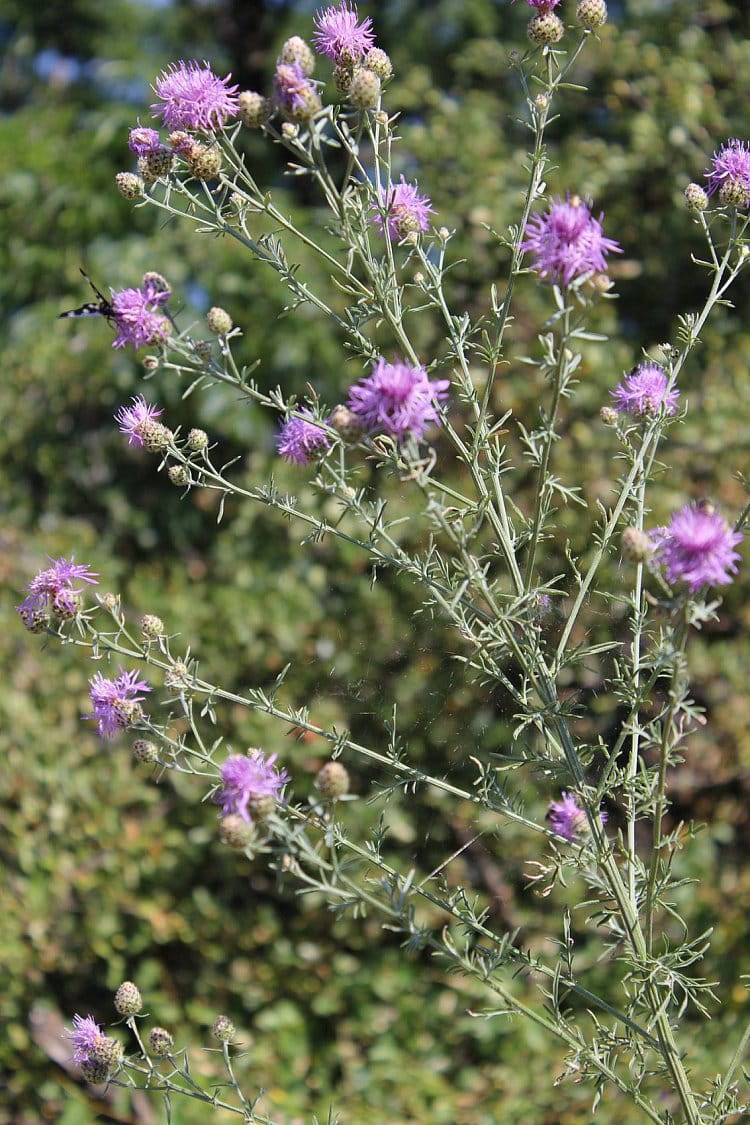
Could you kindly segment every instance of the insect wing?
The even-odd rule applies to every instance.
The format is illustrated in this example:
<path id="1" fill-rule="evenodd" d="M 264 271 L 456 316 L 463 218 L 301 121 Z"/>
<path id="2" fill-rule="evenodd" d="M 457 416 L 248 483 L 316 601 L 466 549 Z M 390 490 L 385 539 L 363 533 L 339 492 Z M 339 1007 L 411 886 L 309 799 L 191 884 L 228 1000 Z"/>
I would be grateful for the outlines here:
<path id="1" fill-rule="evenodd" d="M 57 318 L 74 318 L 98 316 L 102 316 L 110 321 L 114 316 L 114 310 L 111 303 L 97 287 L 83 269 L 80 269 L 81 274 L 95 294 L 97 299 L 96 301 L 87 302 L 79 307 L 59 314 Z"/>

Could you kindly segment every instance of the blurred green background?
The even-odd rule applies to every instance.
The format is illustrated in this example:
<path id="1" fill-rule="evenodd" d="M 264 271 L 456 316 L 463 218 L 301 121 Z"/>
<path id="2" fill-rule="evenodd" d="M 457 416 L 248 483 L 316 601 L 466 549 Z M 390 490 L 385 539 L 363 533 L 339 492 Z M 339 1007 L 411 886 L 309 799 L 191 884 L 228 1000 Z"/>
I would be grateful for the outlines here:
<path id="1" fill-rule="evenodd" d="M 111 419 L 118 405 L 143 389 L 142 355 L 114 351 L 103 321 L 56 321 L 56 313 L 89 299 L 77 270 L 83 264 L 102 288 L 135 285 L 146 268 L 168 276 L 188 322 L 223 304 L 243 331 L 240 358 L 260 361 L 260 383 L 303 394 L 307 380 L 333 405 L 357 374 L 332 328 L 310 312 L 280 318 L 286 298 L 275 278 L 237 249 L 132 208 L 114 189 L 114 174 L 131 166 L 126 133 L 138 117 L 148 122 L 149 83 L 171 59 L 204 58 L 247 88 L 267 89 L 282 40 L 312 29 L 313 5 L 212 0 L 176 3 L 0 0 L 0 301 L 4 328 L 0 455 L 3 466 L 0 776 L 0 976 L 4 1029 L 0 1042 L 0 1122 L 161 1121 L 159 1103 L 117 1092 L 108 1104 L 94 1100 L 65 1064 L 59 1033 L 74 1011 L 112 1021 L 111 993 L 124 978 L 138 982 L 154 1022 L 170 1027 L 201 1075 L 218 1071 L 208 1031 L 217 1012 L 230 1014 L 249 1048 L 238 1069 L 248 1089 L 266 1088 L 265 1109 L 280 1123 L 324 1118 L 332 1103 L 349 1122 L 578 1122 L 590 1119 L 591 1091 L 570 1081 L 552 1088 L 563 1062 L 558 1047 L 517 1022 L 471 1018 L 488 998 L 426 956 L 408 957 L 377 919 L 336 921 L 321 901 L 277 890 L 260 861 L 251 866 L 217 844 L 215 812 L 188 780 L 157 779 L 131 759 L 126 739 L 103 746 L 82 718 L 91 666 L 81 654 L 26 634 L 12 608 L 47 554 L 87 560 L 133 616 L 155 612 L 200 655 L 202 672 L 228 688 L 268 684 L 292 660 L 285 700 L 310 706 L 314 722 L 347 725 L 361 741 L 383 747 L 393 702 L 412 758 L 468 784 L 470 754 L 484 757 L 507 745 L 512 717 L 506 701 L 470 683 L 448 655 L 458 648 L 450 632 L 418 615 L 419 590 L 387 573 L 372 587 L 365 559 L 330 542 L 299 549 L 300 529 L 252 505 L 232 504 L 218 529 L 213 498 L 198 490 L 182 501 L 150 459 L 128 450 Z M 720 141 L 746 134 L 750 71 L 750 15 L 741 0 L 611 0 L 609 24 L 578 67 L 590 93 L 570 91 L 551 133 L 550 191 L 590 194 L 625 251 L 614 270 L 620 297 L 598 315 L 617 343 L 587 346 L 577 398 L 567 409 L 555 471 L 575 484 L 585 464 L 585 497 L 606 500 L 618 469 L 614 439 L 597 421 L 609 390 L 646 348 L 672 337 L 678 312 L 699 307 L 706 279 L 688 260 L 701 246 L 680 197 Z M 524 44 L 527 5 L 474 0 L 413 3 L 390 0 L 369 13 L 396 69 L 387 107 L 402 111 L 402 169 L 431 195 L 439 222 L 455 230 L 452 300 L 478 314 L 508 261 L 484 227 L 516 222 L 523 188 L 523 106 L 507 52 Z M 748 971 L 750 716 L 745 703 L 750 667 L 746 567 L 711 627 L 693 640 L 694 696 L 709 716 L 670 782 L 675 816 L 708 824 L 680 861 L 698 883 L 684 892 L 695 932 L 718 927 L 703 975 L 719 981 L 724 1005 L 691 1044 L 693 1069 L 712 1075 L 748 1015 L 740 974 Z M 746 281 L 735 291 L 736 310 L 719 309 L 684 374 L 689 418 L 672 432 L 653 497 L 656 520 L 690 497 L 710 496 L 734 514 L 745 496 L 733 472 L 750 470 L 747 435 L 750 339 Z M 486 820 L 482 835 L 448 870 L 487 897 L 498 929 L 521 927 L 525 947 L 552 955 L 563 903 L 575 904 L 580 887 L 538 900 L 523 876 L 536 844 L 518 830 Z M 201 425 L 231 454 L 244 453 L 238 478 L 276 477 L 314 507 L 303 473 L 276 463 L 270 420 L 223 387 L 182 400 L 182 387 L 159 371 L 147 390 L 167 408 L 170 424 Z M 361 802 L 348 807 L 353 824 L 374 823 L 385 810 L 390 861 L 429 871 L 470 838 L 470 811 L 431 793 L 366 803 L 384 777 L 347 760 Z M 533 425 L 543 388 L 515 356 L 530 353 L 551 297 L 529 279 L 522 284 L 496 403 Z M 323 746 L 229 708 L 220 717 L 229 743 L 277 751 L 304 796 L 326 754 Z M 277 150 L 254 134 L 244 139 L 256 179 L 276 189 L 300 220 L 322 226 L 321 202 L 307 185 L 286 182 Z M 583 737 L 612 732 L 604 663 L 570 673 L 569 687 L 586 705 Z M 573 920 L 588 985 L 606 987 L 598 942 L 584 937 L 584 914 Z M 625 633 L 622 610 L 594 598 L 586 625 L 593 636 Z M 531 775 L 512 783 L 539 817 L 555 792 Z M 596 1118 L 607 1123 L 634 1120 L 630 1104 L 608 1092 Z M 427 318 L 417 334 L 425 356 L 439 349 L 438 328 Z M 206 1121 L 205 1110 L 187 1101 L 173 1107 L 176 1122 Z M 590 531 L 577 512 L 562 528 L 581 549 Z M 523 469 L 512 479 L 522 505 L 532 481 Z M 606 580 L 620 593 L 626 580 L 614 561 Z M 549 577 L 564 569 L 557 547 L 547 559 Z"/>

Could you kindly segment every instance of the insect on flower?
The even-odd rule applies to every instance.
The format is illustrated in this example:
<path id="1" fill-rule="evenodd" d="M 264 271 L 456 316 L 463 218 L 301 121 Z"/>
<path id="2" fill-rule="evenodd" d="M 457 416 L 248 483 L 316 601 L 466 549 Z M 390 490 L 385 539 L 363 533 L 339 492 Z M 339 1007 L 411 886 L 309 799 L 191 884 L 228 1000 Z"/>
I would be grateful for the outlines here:
<path id="1" fill-rule="evenodd" d="M 75 318 L 95 316 L 103 316 L 108 322 L 112 323 L 115 315 L 115 310 L 110 300 L 103 295 L 83 269 L 80 267 L 80 272 L 97 297 L 96 301 L 87 302 L 75 309 L 63 312 L 57 318 Z"/>

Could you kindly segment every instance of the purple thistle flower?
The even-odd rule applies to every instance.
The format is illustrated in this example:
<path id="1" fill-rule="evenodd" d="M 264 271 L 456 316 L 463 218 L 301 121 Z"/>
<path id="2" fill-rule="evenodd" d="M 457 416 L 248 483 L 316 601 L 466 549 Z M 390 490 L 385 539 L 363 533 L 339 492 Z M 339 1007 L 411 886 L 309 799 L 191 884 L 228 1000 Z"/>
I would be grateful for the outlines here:
<path id="1" fill-rule="evenodd" d="M 270 797 L 278 801 L 280 792 L 290 776 L 283 770 L 279 771 L 275 766 L 276 754 L 265 758 L 261 750 L 255 749 L 247 755 L 234 755 L 229 757 L 221 767 L 222 785 L 213 798 L 221 807 L 223 817 L 234 813 L 250 823 L 249 803 L 264 797 Z"/>
<path id="2" fill-rule="evenodd" d="M 527 0 L 527 3 L 536 10 L 543 13 L 552 11 L 560 2 L 560 0 Z"/>
<path id="3" fill-rule="evenodd" d="M 393 365 L 381 358 L 374 364 L 371 374 L 350 388 L 347 405 L 367 429 L 388 434 L 401 441 L 410 434 L 420 440 L 428 423 L 440 423 L 439 405 L 447 399 L 450 386 L 450 379 L 430 381 L 423 365 L 414 366 L 398 359 Z"/>
<path id="4" fill-rule="evenodd" d="M 127 672 L 120 668 L 120 674 L 113 680 L 108 680 L 98 673 L 89 681 L 93 713 L 84 717 L 98 720 L 99 736 L 104 739 L 111 739 L 121 730 L 126 728 L 132 724 L 136 710 L 132 705 L 140 703 L 151 690 L 147 681 L 138 680 L 138 674 L 135 670 Z"/>
<path id="5" fill-rule="evenodd" d="M 550 802 L 548 816 L 552 830 L 567 841 L 572 842 L 589 827 L 585 811 L 580 807 L 574 794 L 562 791 L 560 802 Z M 599 816 L 603 826 L 607 820 L 607 813 L 601 810 Z"/>
<path id="6" fill-rule="evenodd" d="M 97 584 L 98 575 L 90 570 L 86 564 L 74 564 L 74 555 L 68 560 L 63 557 L 56 560 L 50 558 L 51 566 L 39 572 L 27 585 L 28 595 L 16 609 L 21 616 L 27 628 L 32 628 L 36 613 L 48 611 L 71 617 L 76 612 L 78 595 L 82 592 L 76 588 L 75 583 L 82 582 Z"/>
<path id="7" fill-rule="evenodd" d="M 609 253 L 622 251 L 618 243 L 603 236 L 602 226 L 603 214 L 597 220 L 592 215 L 589 206 L 578 197 L 555 198 L 546 214 L 536 213 L 528 222 L 521 250 L 533 254 L 532 268 L 543 278 L 566 285 L 581 277 L 606 270 L 606 257 Z"/>
<path id="8" fill-rule="evenodd" d="M 160 74 L 153 89 L 160 101 L 151 105 L 155 117 L 160 116 L 165 126 L 171 130 L 189 129 L 213 132 L 220 130 L 228 119 L 236 116 L 239 110 L 238 86 L 229 86 L 231 74 L 222 80 L 213 72 L 207 62 L 199 63 L 194 60 L 187 62 L 181 60 L 172 64 Z"/>
<path id="9" fill-rule="evenodd" d="M 706 173 L 707 179 L 707 189 L 709 196 L 715 194 L 726 181 L 738 181 L 750 195 L 750 147 L 744 142 L 736 138 L 732 138 L 719 148 L 713 155 Z"/>
<path id="10" fill-rule="evenodd" d="M 165 289 L 160 289 L 159 285 L 151 279 L 145 279 L 142 287 L 126 289 L 112 294 L 112 313 L 117 329 L 117 334 L 113 343 L 113 348 L 120 348 L 129 343 L 136 349 L 140 346 L 162 342 L 170 335 L 171 327 L 169 319 L 158 310 L 169 300 L 170 292 Z"/>
<path id="11" fill-rule="evenodd" d="M 129 137 L 129 147 L 131 151 L 139 156 L 144 156 L 162 151 L 164 146 L 162 146 L 159 134 L 156 130 L 146 127 L 139 126 L 130 130 Z"/>
<path id="12" fill-rule="evenodd" d="M 118 424 L 121 432 L 128 436 L 130 445 L 143 446 L 142 432 L 145 425 L 149 424 L 163 414 L 163 409 L 158 407 L 154 404 L 147 403 L 143 396 L 133 396 L 131 406 L 121 406 L 113 417 Z"/>
<path id="13" fill-rule="evenodd" d="M 710 504 L 689 504 L 673 514 L 669 525 L 657 528 L 649 533 L 654 550 L 654 560 L 663 565 L 669 583 L 685 582 L 693 594 L 704 585 L 716 586 L 729 584 L 737 570 L 740 556 L 734 549 L 743 539 L 743 535 L 731 528 Z"/>
<path id="14" fill-rule="evenodd" d="M 304 410 L 305 418 L 293 417 L 284 423 L 276 439 L 277 453 L 289 462 L 300 465 L 308 464 L 320 453 L 330 448 L 329 438 L 320 425 L 308 420 L 314 417 L 309 411 Z"/>
<path id="15" fill-rule="evenodd" d="M 399 183 L 386 189 L 381 187 L 379 191 L 379 201 L 372 204 L 372 221 L 382 233 L 385 228 L 391 241 L 399 241 L 412 232 L 426 232 L 429 227 L 429 215 L 434 212 L 428 195 L 420 195 L 418 185 L 407 183 L 402 174 Z M 382 211 L 387 212 L 384 224 Z"/>
<path id="16" fill-rule="evenodd" d="M 85 1017 L 75 1014 L 72 1021 L 73 1025 L 72 1029 L 64 1028 L 64 1035 L 70 1039 L 74 1047 L 73 1061 L 78 1064 L 89 1062 L 94 1047 L 103 1034 L 102 1030 L 91 1015 Z"/>
<path id="17" fill-rule="evenodd" d="M 372 29 L 372 21 L 369 17 L 358 23 L 359 15 L 356 5 L 349 6 L 345 0 L 341 0 L 337 7 L 327 7 L 316 12 L 314 22 L 316 30 L 313 39 L 316 50 L 336 63 L 352 64 L 365 55 L 374 44 L 375 38 Z"/>
<path id="18" fill-rule="evenodd" d="M 649 362 L 643 362 L 631 371 L 611 393 L 616 411 L 637 416 L 656 414 L 662 407 L 667 414 L 672 415 L 676 412 L 680 397 L 679 392 L 675 386 L 668 390 L 669 380 L 663 369 L 657 365 Z"/>
<path id="19" fill-rule="evenodd" d="M 302 67 L 297 62 L 277 64 L 274 77 L 274 87 L 277 100 L 281 108 L 291 115 L 304 111 L 314 106 L 317 102 L 317 95 L 314 87 Z"/>

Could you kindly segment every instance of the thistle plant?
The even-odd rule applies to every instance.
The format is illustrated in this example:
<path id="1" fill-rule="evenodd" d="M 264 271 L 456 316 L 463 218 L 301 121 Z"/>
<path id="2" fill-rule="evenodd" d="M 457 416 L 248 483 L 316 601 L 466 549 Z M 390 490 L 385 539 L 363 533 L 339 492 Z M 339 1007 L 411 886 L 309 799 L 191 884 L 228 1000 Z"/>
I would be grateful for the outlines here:
<path id="1" fill-rule="evenodd" d="M 484 996 L 483 1017 L 524 1017 L 566 1048 L 568 1077 L 591 1083 L 594 1108 L 612 1086 L 631 1100 L 634 1119 L 719 1123 L 750 1105 L 740 1079 L 749 1030 L 731 1048 L 720 1076 L 698 1072 L 684 1024 L 707 1019 L 719 999 L 699 971 L 710 937 L 679 917 L 680 854 L 694 831 L 669 820 L 668 770 L 690 753 L 690 733 L 703 718 L 690 693 L 690 638 L 718 614 L 720 591 L 737 577 L 750 507 L 732 513 L 689 497 L 672 515 L 652 516 L 673 433 L 689 409 L 680 392 L 685 364 L 700 363 L 700 333 L 747 263 L 750 150 L 740 139 L 718 145 L 702 184 L 687 190 L 685 220 L 696 228 L 695 268 L 706 272 L 704 303 L 680 316 L 674 340 L 638 354 L 601 404 L 601 440 L 612 462 L 611 500 L 592 503 L 579 479 L 561 480 L 556 464 L 576 413 L 577 377 L 589 342 L 602 343 L 602 306 L 615 299 L 617 234 L 577 184 L 558 183 L 546 140 L 589 39 L 608 17 L 603 0 L 581 0 L 573 17 L 554 0 L 530 0 L 529 41 L 512 56 L 529 134 L 526 187 L 516 226 L 492 234 L 506 265 L 479 316 L 456 307 L 451 289 L 451 232 L 405 162 L 397 117 L 387 109 L 391 60 L 377 47 L 373 23 L 345 2 L 316 13 L 312 48 L 297 35 L 285 43 L 266 91 L 244 91 L 200 60 L 171 62 L 154 82 L 153 119 L 160 128 L 134 126 L 128 142 L 138 166 L 116 178 L 123 198 L 202 236 L 226 238 L 288 290 L 290 313 L 303 308 L 327 320 L 344 344 L 340 401 L 324 403 L 312 384 L 303 399 L 282 387 L 266 391 L 234 357 L 243 315 L 213 306 L 202 334 L 172 310 L 170 284 L 156 272 L 111 296 L 113 347 L 149 347 L 148 376 L 183 383 L 185 395 L 218 384 L 267 412 L 277 429 L 276 451 L 306 482 L 298 498 L 269 479 L 247 482 L 202 429 L 181 433 L 149 391 L 122 405 L 114 418 L 125 438 L 184 494 L 198 487 L 216 494 L 220 519 L 229 498 L 252 500 L 303 531 L 302 550 L 326 539 L 360 551 L 374 579 L 389 570 L 415 584 L 427 618 L 452 627 L 452 658 L 466 679 L 512 700 L 513 737 L 486 760 L 463 748 L 472 770 L 460 784 L 412 759 L 391 706 L 382 718 L 389 737 L 365 742 L 315 721 L 314 708 L 287 701 L 288 668 L 272 686 L 237 691 L 205 678 L 173 622 L 131 621 L 116 595 L 85 596 L 97 578 L 86 565 L 59 558 L 33 578 L 18 612 L 27 627 L 78 647 L 104 669 L 91 676 L 92 718 L 103 740 L 132 734 L 134 756 L 161 777 L 170 771 L 193 778 L 196 798 L 216 806 L 216 831 L 225 845 L 270 868 L 290 891 L 321 894 L 337 913 L 378 915 L 409 951 L 428 950 L 449 970 L 469 977 Z M 358 760 L 387 782 L 371 799 L 418 802 L 429 790 L 467 804 L 498 833 L 511 821 L 526 840 L 529 884 L 542 894 L 584 884 L 587 900 L 571 899 L 554 937 L 556 952 L 531 953 L 513 933 L 495 929 L 483 895 L 444 876 L 452 854 L 423 879 L 386 857 L 386 829 L 362 830 L 346 766 Z M 144 1044 L 128 989 L 118 1002 L 136 1042 L 129 1056 L 106 1037 L 93 1017 L 76 1017 L 71 1038 L 84 1075 L 229 1106 L 197 1085 L 163 1028 Z M 324 741 L 329 754 L 308 797 L 292 757 L 227 744 L 221 714 L 237 706 Z M 242 141 L 251 128 L 282 151 L 289 176 L 304 177 L 328 213 L 326 226 L 294 221 L 249 168 Z M 517 355 L 512 326 L 519 292 L 540 285 L 549 311 L 532 356 Z M 564 686 L 593 660 L 605 667 L 606 734 L 587 735 L 585 703 Z M 524 418 L 504 405 L 503 369 L 523 362 L 540 388 L 537 412 Z M 596 989 L 574 947 L 571 916 L 606 948 L 607 988 Z M 236 1111 L 247 1120 L 266 1121 L 235 1079 L 228 1028 L 217 1031 Z M 304 279 L 294 260 L 298 249 L 315 256 L 331 280 L 326 289 Z M 608 638 L 590 638 L 592 607 L 616 607 Z M 520 798 L 521 782 L 534 786 L 550 809 L 547 819 L 531 815 Z M 421 322 L 441 324 L 441 344 L 425 355 Z M 512 982 L 521 973 L 536 991 L 535 1003 L 520 999 Z M 580 553 L 570 545 L 571 518 L 589 529 Z M 535 482 L 530 504 L 518 484 L 531 475 Z M 400 498 L 419 502 L 417 522 Z"/>

